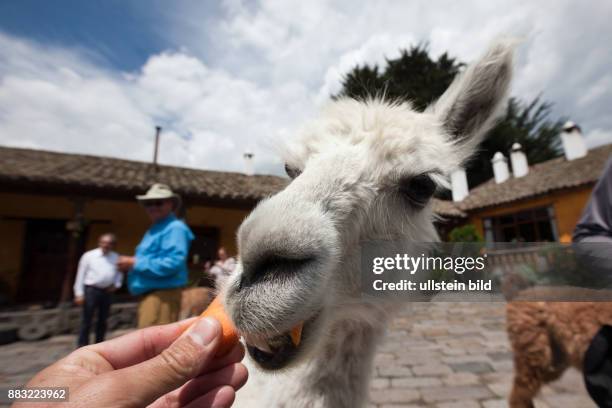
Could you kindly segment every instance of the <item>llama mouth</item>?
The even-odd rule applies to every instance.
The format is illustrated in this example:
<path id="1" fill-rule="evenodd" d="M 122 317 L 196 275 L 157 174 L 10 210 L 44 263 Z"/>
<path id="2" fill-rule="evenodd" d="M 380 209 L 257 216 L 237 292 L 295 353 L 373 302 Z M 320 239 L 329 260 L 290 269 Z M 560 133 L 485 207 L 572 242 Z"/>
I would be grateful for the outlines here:
<path id="1" fill-rule="evenodd" d="M 305 322 L 301 322 L 289 331 L 285 333 L 271 337 L 252 335 L 244 335 L 248 353 L 261 368 L 268 370 L 277 370 L 286 367 L 298 354 L 304 341 L 308 336 L 310 327 L 315 318 L 312 318 Z"/>

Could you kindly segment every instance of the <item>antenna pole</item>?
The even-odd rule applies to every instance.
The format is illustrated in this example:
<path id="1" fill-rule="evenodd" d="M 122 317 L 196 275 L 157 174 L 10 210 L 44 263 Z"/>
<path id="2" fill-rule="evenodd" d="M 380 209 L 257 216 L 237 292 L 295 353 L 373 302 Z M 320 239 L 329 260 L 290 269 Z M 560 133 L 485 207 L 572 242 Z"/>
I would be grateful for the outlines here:
<path id="1" fill-rule="evenodd" d="M 159 139 L 161 131 L 161 127 L 159 126 L 155 126 L 156 132 L 155 139 L 154 152 L 153 161 L 154 167 L 156 167 L 157 169 L 158 151 L 159 143 Z"/>

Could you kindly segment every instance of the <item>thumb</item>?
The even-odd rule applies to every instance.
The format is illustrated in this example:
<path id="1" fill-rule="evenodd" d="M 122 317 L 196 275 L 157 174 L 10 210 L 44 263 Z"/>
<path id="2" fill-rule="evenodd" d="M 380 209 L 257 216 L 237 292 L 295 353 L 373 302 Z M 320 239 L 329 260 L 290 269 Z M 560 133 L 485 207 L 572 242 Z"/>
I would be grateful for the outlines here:
<path id="1" fill-rule="evenodd" d="M 116 381 L 124 387 L 129 387 L 129 399 L 135 399 L 140 407 L 150 404 L 158 398 L 176 389 L 199 374 L 214 357 L 221 339 L 221 327 L 219 322 L 212 318 L 201 318 L 167 348 L 154 358 L 133 366 L 113 372 Z"/>

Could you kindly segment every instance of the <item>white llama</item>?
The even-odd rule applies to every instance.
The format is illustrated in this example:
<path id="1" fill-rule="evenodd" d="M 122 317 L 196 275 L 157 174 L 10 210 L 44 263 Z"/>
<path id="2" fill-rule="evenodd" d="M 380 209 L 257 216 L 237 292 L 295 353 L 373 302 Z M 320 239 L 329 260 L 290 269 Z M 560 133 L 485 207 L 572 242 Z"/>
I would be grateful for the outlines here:
<path id="1" fill-rule="evenodd" d="M 423 113 L 416 112 L 407 104 L 373 100 L 365 102 L 343 99 L 332 102 L 321 118 L 303 129 L 297 143 L 287 148 L 286 167 L 293 180 L 284 190 L 259 204 L 241 226 L 238 235 L 240 263 L 225 289 L 227 311 L 246 339 L 251 363 L 264 370 L 252 373 L 245 390 L 238 393 L 238 406 L 271 407 L 361 407 L 367 400 L 368 380 L 376 345 L 384 331 L 388 313 L 391 308 L 362 296 L 360 288 L 360 241 L 376 238 L 407 238 L 412 241 L 429 242 L 437 240 L 430 200 L 435 188 L 471 156 L 502 105 L 511 79 L 513 46 L 499 42 L 492 46 L 479 61 L 469 66 L 439 99 Z M 301 327 L 301 342 L 295 347 L 290 334 L 294 327 Z"/>

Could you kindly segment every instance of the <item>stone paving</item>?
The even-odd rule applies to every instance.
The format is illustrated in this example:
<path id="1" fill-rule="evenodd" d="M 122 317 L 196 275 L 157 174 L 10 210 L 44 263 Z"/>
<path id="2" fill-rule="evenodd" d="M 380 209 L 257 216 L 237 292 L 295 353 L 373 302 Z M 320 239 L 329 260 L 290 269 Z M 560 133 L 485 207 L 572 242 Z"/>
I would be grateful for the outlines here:
<path id="1" fill-rule="evenodd" d="M 371 384 L 370 407 L 382 408 L 415 407 L 450 408 L 495 408 L 508 406 L 505 401 L 510 389 L 512 374 L 512 363 L 510 349 L 505 332 L 504 307 L 501 303 L 417 303 L 407 305 L 393 321 L 385 341 L 376 356 L 373 378 Z M 22 386 L 34 373 L 70 352 L 74 348 L 75 336 L 65 335 L 33 343 L 20 342 L 0 347 L 0 407 L 8 406 L 6 389 Z M 560 380 L 544 388 L 536 401 L 536 408 L 553 408 L 557 407 L 590 408 L 595 406 L 586 393 L 580 374 L 575 371 L 568 371 Z"/>
<path id="2" fill-rule="evenodd" d="M 378 408 L 407 407 L 468 408 L 490 408 L 507 407 L 506 399 L 511 388 L 513 367 L 511 350 L 505 331 L 505 311 L 503 303 L 414 303 L 407 305 L 393 321 L 386 338 L 375 359 L 375 370 L 371 388 L 370 405 Z M 580 373 L 570 369 L 559 381 L 544 387 L 535 402 L 536 408 L 553 408 L 560 407 L 587 408 L 596 407 L 587 394 Z"/>

